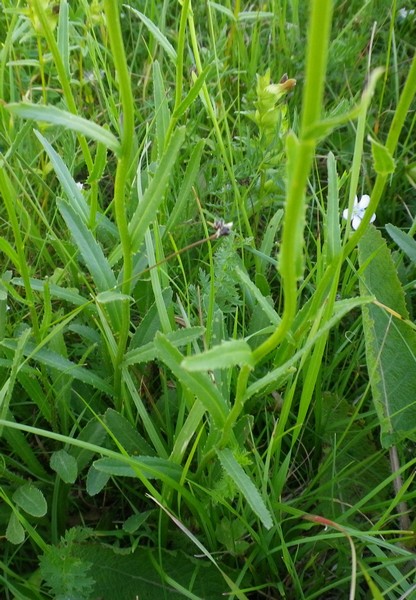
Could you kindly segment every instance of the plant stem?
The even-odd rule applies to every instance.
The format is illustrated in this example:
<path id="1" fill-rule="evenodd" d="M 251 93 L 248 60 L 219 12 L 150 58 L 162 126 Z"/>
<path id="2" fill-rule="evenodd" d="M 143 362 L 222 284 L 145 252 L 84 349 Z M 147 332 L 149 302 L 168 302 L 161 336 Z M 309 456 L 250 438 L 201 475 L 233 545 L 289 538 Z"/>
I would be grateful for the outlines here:
<path id="1" fill-rule="evenodd" d="M 288 136 L 288 186 L 280 258 L 280 267 L 284 296 L 284 310 L 280 324 L 271 336 L 253 352 L 256 363 L 262 360 L 269 352 L 273 351 L 289 331 L 297 309 L 297 280 L 302 274 L 300 267 L 302 263 L 304 221 L 305 217 L 305 191 L 314 153 L 316 141 L 307 136 L 308 129 L 320 120 L 332 13 L 332 0 L 314 0 L 311 4 L 311 11 L 308 40 L 306 77 L 302 107 L 301 128 L 299 142 L 292 136 Z"/>
<path id="2" fill-rule="evenodd" d="M 32 6 L 42 26 L 42 32 L 46 39 L 49 48 L 51 52 L 66 103 L 70 112 L 74 114 L 78 114 L 77 106 L 72 93 L 70 81 L 67 75 L 64 63 L 52 30 L 45 12 L 42 2 L 39 0 L 32 0 Z M 92 171 L 93 163 L 88 145 L 84 137 L 78 134 L 78 138 L 89 173 Z"/>
<path id="3" fill-rule="evenodd" d="M 117 76 L 120 94 L 122 123 L 121 130 L 121 148 L 116 171 L 114 193 L 114 207 L 116 221 L 120 237 L 123 256 L 123 272 L 122 293 L 128 294 L 130 290 L 130 284 L 132 272 L 131 242 L 128 227 L 125 202 L 127 193 L 128 175 L 130 169 L 134 135 L 134 107 L 130 76 L 127 63 L 120 24 L 118 3 L 111 0 L 104 0 L 104 6 L 108 27 L 109 40 Z M 122 305 L 122 321 L 119 336 L 117 354 L 115 362 L 115 385 L 116 397 L 121 398 L 121 366 L 127 342 L 130 325 L 130 308 L 129 303 L 125 301 Z"/>

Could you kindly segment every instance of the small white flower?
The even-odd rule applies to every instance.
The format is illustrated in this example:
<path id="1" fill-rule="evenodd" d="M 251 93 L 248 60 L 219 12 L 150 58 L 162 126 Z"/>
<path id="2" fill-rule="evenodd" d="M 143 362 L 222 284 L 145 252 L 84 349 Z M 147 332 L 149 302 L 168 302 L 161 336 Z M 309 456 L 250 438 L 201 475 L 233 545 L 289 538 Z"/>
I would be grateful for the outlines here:
<path id="1" fill-rule="evenodd" d="M 76 182 L 76 185 L 78 189 L 83 190 L 84 186 L 85 185 L 81 182 Z"/>
<path id="2" fill-rule="evenodd" d="M 400 8 L 397 14 L 400 20 L 405 20 L 408 16 L 412 16 L 415 14 L 415 10 L 413 9 Z"/>
<path id="3" fill-rule="evenodd" d="M 352 209 L 351 215 L 349 215 L 349 210 L 347 209 L 344 210 L 342 215 L 345 220 L 351 219 L 351 224 L 353 229 L 357 230 L 364 216 L 366 210 L 370 202 L 370 196 L 364 194 L 358 202 L 357 195 L 354 200 L 354 205 Z M 376 219 L 376 215 L 372 214 L 370 221 L 372 223 Z"/>

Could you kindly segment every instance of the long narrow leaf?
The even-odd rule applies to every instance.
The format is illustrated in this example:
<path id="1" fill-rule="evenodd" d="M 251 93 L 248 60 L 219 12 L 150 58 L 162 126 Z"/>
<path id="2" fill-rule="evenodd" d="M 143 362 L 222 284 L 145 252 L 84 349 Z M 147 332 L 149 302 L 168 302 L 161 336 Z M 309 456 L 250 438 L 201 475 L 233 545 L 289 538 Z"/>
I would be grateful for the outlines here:
<path id="1" fill-rule="evenodd" d="M 206 374 L 202 373 L 191 373 L 185 370 L 181 365 L 182 361 L 184 357 L 163 334 L 158 333 L 155 338 L 155 346 L 158 352 L 159 357 L 171 370 L 178 379 L 191 390 L 191 391 L 201 402 L 212 418 L 216 426 L 220 428 L 224 425 L 228 411 L 227 404 L 217 388 Z"/>
<path id="2" fill-rule="evenodd" d="M 37 350 L 35 345 L 31 342 L 27 342 L 23 350 L 24 356 L 29 357 L 45 366 L 50 367 L 59 371 L 66 375 L 69 375 L 89 385 L 110 395 L 114 392 L 109 384 L 108 384 L 94 372 L 74 363 L 59 354 L 45 348 Z M 2 340 L 1 345 L 15 351 L 18 343 L 14 340 Z"/>
<path id="3" fill-rule="evenodd" d="M 42 145 L 50 160 L 57 176 L 66 195 L 69 204 L 73 206 L 76 211 L 82 218 L 85 223 L 88 223 L 90 218 L 90 208 L 83 194 L 62 159 L 45 137 L 35 129 L 34 133 Z M 119 237 L 116 226 L 104 215 L 99 213 L 96 215 L 97 225 L 103 228 L 115 238 Z"/>
<path id="4" fill-rule="evenodd" d="M 151 182 L 147 188 L 140 203 L 131 220 L 129 230 L 131 237 L 132 251 L 136 253 L 143 241 L 145 232 L 152 221 L 156 212 L 163 200 L 166 187 L 172 170 L 185 137 L 185 128 L 178 128 L 172 136 L 171 140 L 162 158 Z"/>
<path id="5" fill-rule="evenodd" d="M 107 291 L 113 289 L 116 285 L 116 279 L 112 270 L 108 263 L 100 246 L 90 231 L 75 210 L 66 202 L 58 200 L 57 205 L 66 223 L 76 245 L 81 254 L 89 272 L 90 272 L 98 291 Z"/>
<path id="6" fill-rule="evenodd" d="M 21 118 L 26 119 L 49 123 L 53 125 L 58 125 L 82 134 L 88 138 L 93 139 L 102 143 L 116 154 L 120 152 L 120 144 L 116 137 L 109 131 L 95 123 L 53 106 L 38 105 L 25 102 L 13 103 L 5 105 L 6 109 L 13 114 Z"/>
<path id="7" fill-rule="evenodd" d="M 242 494 L 253 511 L 260 519 L 266 529 L 270 529 L 273 525 L 272 517 L 264 502 L 262 497 L 250 478 L 241 466 L 236 460 L 230 449 L 216 451 L 222 466 Z"/>
<path id="8" fill-rule="evenodd" d="M 139 17 L 143 23 L 147 28 L 154 38 L 166 52 L 175 64 L 178 57 L 176 51 L 169 41 L 156 25 L 145 15 L 141 12 L 128 5 L 125 5 L 131 12 Z"/>

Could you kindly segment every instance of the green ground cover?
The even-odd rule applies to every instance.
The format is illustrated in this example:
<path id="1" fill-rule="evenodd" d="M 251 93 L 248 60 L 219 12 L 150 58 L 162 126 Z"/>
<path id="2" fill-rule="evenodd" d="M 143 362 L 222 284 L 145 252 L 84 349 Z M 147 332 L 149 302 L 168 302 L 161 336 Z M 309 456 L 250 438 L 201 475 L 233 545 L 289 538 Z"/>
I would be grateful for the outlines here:
<path id="1" fill-rule="evenodd" d="M 409 2 L 385 0 L 266 0 L 260 3 L 158 0 L 151 1 L 77 0 L 0 2 L 0 446 L 1 598 L 79 600 L 190 599 L 416 599 L 415 523 L 416 371 L 415 291 L 416 287 L 416 161 L 415 157 L 416 15 Z"/>

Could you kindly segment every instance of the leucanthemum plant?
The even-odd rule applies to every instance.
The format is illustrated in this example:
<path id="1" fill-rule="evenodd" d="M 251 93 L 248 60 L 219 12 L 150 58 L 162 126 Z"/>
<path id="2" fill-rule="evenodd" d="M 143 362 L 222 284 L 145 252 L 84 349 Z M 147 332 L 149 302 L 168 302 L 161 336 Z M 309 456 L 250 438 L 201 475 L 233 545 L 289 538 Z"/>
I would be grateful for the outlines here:
<path id="1" fill-rule="evenodd" d="M 343 211 L 342 216 L 344 220 L 351 220 L 351 225 L 354 230 L 357 230 L 360 224 L 369 205 L 370 201 L 370 196 L 365 194 L 361 198 L 358 202 L 358 196 L 355 196 L 354 203 L 351 213 L 348 208 Z M 376 216 L 374 213 L 371 217 L 370 222 L 375 222 Z"/>

